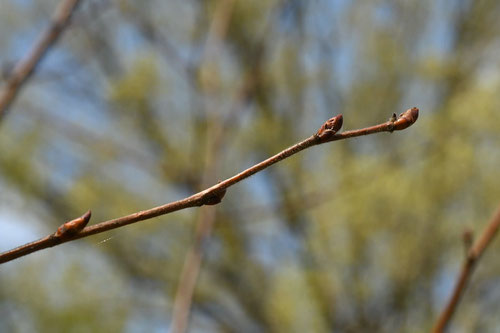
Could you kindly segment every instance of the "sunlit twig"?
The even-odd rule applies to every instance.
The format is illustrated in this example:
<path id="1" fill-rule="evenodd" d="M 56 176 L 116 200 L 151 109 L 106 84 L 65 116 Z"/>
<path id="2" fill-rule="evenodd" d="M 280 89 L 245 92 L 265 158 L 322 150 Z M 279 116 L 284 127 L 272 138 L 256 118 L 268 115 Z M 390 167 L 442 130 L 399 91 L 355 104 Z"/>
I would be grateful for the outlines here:
<path id="1" fill-rule="evenodd" d="M 272 165 L 281 161 L 305 149 L 328 142 L 383 132 L 405 129 L 416 121 L 418 117 L 418 108 L 411 108 L 404 112 L 399 117 L 377 125 L 360 129 L 336 133 L 338 124 L 342 118 L 342 114 L 328 120 L 321 126 L 317 133 L 269 158 L 241 172 L 189 197 L 163 205 L 86 227 L 78 233 L 56 238 L 53 233 L 46 237 L 0 254 L 0 264 L 40 250 L 85 237 L 121 227 L 134 223 L 188 208 L 206 205 L 214 205 L 221 202 L 228 188 L 237 183 Z"/>

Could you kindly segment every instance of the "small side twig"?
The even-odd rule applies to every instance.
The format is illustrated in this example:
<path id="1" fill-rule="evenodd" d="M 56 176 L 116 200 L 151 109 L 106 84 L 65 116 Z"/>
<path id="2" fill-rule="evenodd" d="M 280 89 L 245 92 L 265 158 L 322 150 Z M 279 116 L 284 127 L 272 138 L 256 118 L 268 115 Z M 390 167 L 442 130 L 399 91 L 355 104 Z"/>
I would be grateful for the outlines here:
<path id="1" fill-rule="evenodd" d="M 443 310 L 439 316 L 432 330 L 433 333 L 439 333 L 444 332 L 454 313 L 462 295 L 464 292 L 471 275 L 478 261 L 496 234 L 500 225 L 500 206 L 494 215 L 491 219 L 481 235 L 472 246 L 469 247 L 455 286 L 451 296 Z M 464 237 L 464 243 L 470 242 L 472 234 L 466 234 Z"/>
<path id="2" fill-rule="evenodd" d="M 405 129 L 416 121 L 418 117 L 418 108 L 413 108 L 403 112 L 397 120 L 391 119 L 386 122 L 366 128 L 338 133 L 330 133 L 326 135 L 318 135 L 317 133 L 269 158 L 239 173 L 204 190 L 183 199 L 121 217 L 102 222 L 85 228 L 74 235 L 62 238 L 56 238 L 51 235 L 0 254 L 0 264 L 40 250 L 85 237 L 121 227 L 130 224 L 191 207 L 216 204 L 221 201 L 227 188 L 243 180 L 268 167 L 310 147 L 328 142 L 377 133 Z M 333 117 L 319 128 L 326 128 L 330 131 L 334 131 L 336 127 L 331 125 Z M 335 117 L 337 122 L 332 122 L 337 124 L 341 115 Z M 401 124 L 409 125 L 402 128 Z"/>
<path id="3" fill-rule="evenodd" d="M 17 63 L 9 74 L 4 87 L 0 92 L 0 123 L 6 115 L 8 108 L 16 97 L 25 81 L 30 77 L 48 50 L 58 39 L 70 20 L 72 14 L 80 2 L 80 0 L 62 0 L 59 4 L 53 16 L 51 24 L 46 30 L 42 32 L 38 40 L 34 45 L 32 49 L 25 58 Z"/>

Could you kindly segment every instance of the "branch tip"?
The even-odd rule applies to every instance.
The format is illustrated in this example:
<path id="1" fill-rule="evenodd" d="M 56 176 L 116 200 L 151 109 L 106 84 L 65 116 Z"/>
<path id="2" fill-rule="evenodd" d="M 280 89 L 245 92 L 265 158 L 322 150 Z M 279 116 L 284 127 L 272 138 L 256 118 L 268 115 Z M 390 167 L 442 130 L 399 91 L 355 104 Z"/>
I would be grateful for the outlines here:
<path id="1" fill-rule="evenodd" d="M 413 124 L 414 123 L 415 123 L 418 118 L 419 110 L 417 107 L 412 107 L 399 115 L 399 116 L 395 121 L 394 118 L 394 113 L 390 120 L 393 124 L 393 126 L 392 130 L 402 130 L 407 128 Z"/>

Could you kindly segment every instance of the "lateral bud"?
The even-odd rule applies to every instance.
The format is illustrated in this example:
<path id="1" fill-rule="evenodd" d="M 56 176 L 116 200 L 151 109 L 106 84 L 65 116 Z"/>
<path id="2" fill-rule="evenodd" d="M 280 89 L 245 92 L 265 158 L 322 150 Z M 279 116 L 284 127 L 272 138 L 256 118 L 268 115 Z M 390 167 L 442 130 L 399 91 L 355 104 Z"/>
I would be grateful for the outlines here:
<path id="1" fill-rule="evenodd" d="M 322 141 L 326 140 L 330 138 L 338 131 L 339 131 L 342 126 L 343 122 L 343 118 L 342 114 L 340 114 L 327 120 L 319 129 L 315 135 L 318 138 Z"/>
<path id="2" fill-rule="evenodd" d="M 399 115 L 399 116 L 396 120 L 392 120 L 395 118 L 391 118 L 391 119 L 393 126 L 392 130 L 402 130 L 407 128 L 413 124 L 418 119 L 419 109 L 415 107 L 412 108 L 407 110 Z"/>
<path id="3" fill-rule="evenodd" d="M 222 200 L 226 193 L 226 188 L 212 192 L 210 192 L 204 195 L 203 198 L 201 205 L 214 205 L 219 204 Z"/>
<path id="4" fill-rule="evenodd" d="M 66 222 L 59 227 L 53 236 L 60 238 L 65 238 L 73 236 L 79 233 L 88 223 L 91 217 L 91 210 L 88 210 L 86 213 L 79 217 L 70 221 Z"/>

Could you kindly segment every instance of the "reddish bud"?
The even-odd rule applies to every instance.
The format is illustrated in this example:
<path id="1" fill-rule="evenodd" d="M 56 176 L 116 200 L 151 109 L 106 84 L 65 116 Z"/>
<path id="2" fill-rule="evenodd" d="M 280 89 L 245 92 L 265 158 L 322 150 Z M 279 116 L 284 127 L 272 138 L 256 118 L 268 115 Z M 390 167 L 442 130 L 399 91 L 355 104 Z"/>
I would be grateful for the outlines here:
<path id="1" fill-rule="evenodd" d="M 321 139 L 332 136 L 342 127 L 343 122 L 343 118 L 342 114 L 340 114 L 327 120 L 319 129 L 315 135 Z"/>
<path id="2" fill-rule="evenodd" d="M 86 212 L 86 213 L 79 217 L 63 224 L 59 227 L 54 235 L 55 237 L 59 237 L 61 238 L 66 237 L 73 236 L 77 234 L 86 226 L 90 219 L 91 215 L 91 211 L 90 210 Z"/>
<path id="3" fill-rule="evenodd" d="M 394 125 L 393 130 L 401 130 L 405 129 L 415 123 L 418 118 L 419 109 L 415 107 L 414 107 L 410 109 L 409 109 L 402 113 L 400 115 L 397 120 L 394 121 L 393 124 Z"/>

